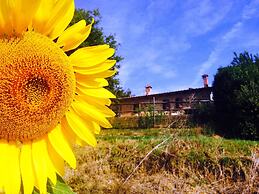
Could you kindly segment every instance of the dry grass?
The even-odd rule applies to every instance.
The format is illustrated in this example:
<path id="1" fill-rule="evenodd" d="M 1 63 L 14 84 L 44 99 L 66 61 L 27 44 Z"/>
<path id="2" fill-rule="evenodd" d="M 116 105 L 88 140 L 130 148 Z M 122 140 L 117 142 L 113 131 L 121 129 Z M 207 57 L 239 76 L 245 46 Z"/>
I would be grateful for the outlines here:
<path id="1" fill-rule="evenodd" d="M 98 138 L 99 143 L 96 148 L 89 147 L 75 148 L 76 153 L 78 160 L 78 168 L 74 171 L 68 169 L 65 178 L 73 189 L 77 194 L 98 193 L 130 193 L 134 194 L 159 193 L 163 194 L 172 193 L 259 193 L 259 146 L 258 142 L 234 140 L 226 140 L 222 138 L 208 137 L 201 135 L 202 129 L 153 129 L 149 130 L 104 130 Z M 156 146 L 164 141 L 160 146 Z M 166 141 L 169 136 L 172 137 Z"/>

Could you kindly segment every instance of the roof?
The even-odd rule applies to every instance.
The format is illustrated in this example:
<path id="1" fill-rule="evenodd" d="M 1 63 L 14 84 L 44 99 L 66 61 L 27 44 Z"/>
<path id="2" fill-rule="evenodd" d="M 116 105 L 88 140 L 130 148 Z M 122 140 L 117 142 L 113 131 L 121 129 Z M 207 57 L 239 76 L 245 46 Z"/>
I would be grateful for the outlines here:
<path id="1" fill-rule="evenodd" d="M 201 88 L 190 88 L 185 90 L 181 90 L 168 92 L 153 94 L 148 95 L 136 96 L 129 97 L 117 98 L 120 99 L 134 99 L 146 97 L 153 97 L 161 95 L 172 94 L 183 93 L 192 91 L 196 92 L 195 91 L 207 90 L 212 91 L 212 87 L 203 87 Z"/>

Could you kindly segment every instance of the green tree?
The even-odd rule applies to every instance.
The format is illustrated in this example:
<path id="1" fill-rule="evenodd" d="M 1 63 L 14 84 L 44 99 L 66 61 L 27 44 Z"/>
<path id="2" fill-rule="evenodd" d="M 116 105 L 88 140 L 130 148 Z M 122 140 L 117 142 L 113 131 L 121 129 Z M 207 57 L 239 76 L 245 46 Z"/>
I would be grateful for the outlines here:
<path id="1" fill-rule="evenodd" d="M 245 52 L 238 55 L 234 53 L 235 56 L 230 66 L 219 68 L 215 76 L 213 87 L 214 101 L 215 105 L 216 117 L 216 121 L 217 131 L 227 136 L 232 137 L 244 138 L 253 139 L 259 139 L 259 70 L 259 59 L 258 55 L 252 55 L 247 52 Z"/>
<path id="2" fill-rule="evenodd" d="M 92 28 L 91 32 L 89 36 L 79 47 L 92 46 L 96 45 L 107 44 L 116 51 L 120 45 L 116 40 L 114 35 L 110 35 L 106 36 L 103 32 L 103 28 L 99 27 L 99 23 L 101 22 L 101 15 L 98 9 L 91 11 L 87 11 L 83 9 L 76 9 L 75 12 L 74 16 L 70 24 L 71 25 L 72 25 L 83 19 L 89 24 L 92 21 L 93 17 L 95 21 L 92 27 Z M 109 86 L 106 88 L 109 90 L 113 93 L 119 98 L 122 97 L 126 97 L 131 95 L 131 91 L 129 89 L 125 91 L 120 85 L 120 81 L 118 78 L 118 72 L 115 75 L 110 78 L 108 78 Z M 117 62 L 114 68 L 118 69 L 119 71 L 120 65 L 120 63 L 123 59 L 124 58 L 118 55 L 115 51 L 115 55 L 110 58 L 111 59 L 118 61 Z"/>

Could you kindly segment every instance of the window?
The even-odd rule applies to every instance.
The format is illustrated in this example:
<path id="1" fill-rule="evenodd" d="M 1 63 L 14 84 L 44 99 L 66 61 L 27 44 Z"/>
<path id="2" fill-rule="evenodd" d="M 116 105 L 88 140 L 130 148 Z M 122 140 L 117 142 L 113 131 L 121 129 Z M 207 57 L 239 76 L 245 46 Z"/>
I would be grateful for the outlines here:
<path id="1" fill-rule="evenodd" d="M 162 106 L 163 104 L 163 111 L 170 111 L 170 100 L 168 99 L 164 99 L 163 102 Z"/>
<path id="2" fill-rule="evenodd" d="M 176 98 L 175 101 L 175 108 L 182 108 L 182 99 L 180 98 Z"/>
<path id="3" fill-rule="evenodd" d="M 139 104 L 133 104 L 133 111 L 134 113 L 138 113 L 139 111 Z"/>

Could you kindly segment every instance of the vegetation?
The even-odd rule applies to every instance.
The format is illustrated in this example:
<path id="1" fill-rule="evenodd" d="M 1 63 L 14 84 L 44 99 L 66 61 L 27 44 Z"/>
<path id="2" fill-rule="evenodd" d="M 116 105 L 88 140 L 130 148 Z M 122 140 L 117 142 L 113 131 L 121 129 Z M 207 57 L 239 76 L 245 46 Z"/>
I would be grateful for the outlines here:
<path id="1" fill-rule="evenodd" d="M 72 25 L 83 19 L 89 24 L 92 21 L 93 17 L 95 21 L 93 25 L 92 30 L 89 36 L 79 47 L 92 46 L 106 44 L 110 45 L 110 47 L 116 49 L 114 50 L 117 51 L 119 44 L 116 40 L 114 35 L 110 35 L 106 36 L 103 32 L 103 28 L 99 27 L 99 23 L 101 22 L 101 15 L 98 9 L 96 10 L 91 11 L 87 11 L 83 9 L 76 9 L 75 12 L 74 17 L 71 22 L 70 25 Z M 114 76 L 108 79 L 109 84 L 108 89 L 118 97 L 123 97 L 130 96 L 131 92 L 129 89 L 125 91 L 120 85 L 120 82 L 117 76 L 119 72 Z M 120 67 L 120 63 L 123 59 L 123 57 L 118 55 L 115 51 L 115 54 L 111 59 L 113 59 L 117 61 L 115 68 L 118 70 Z"/>
<path id="2" fill-rule="evenodd" d="M 246 52 L 239 54 L 238 56 L 235 52 L 235 56 L 230 66 L 219 68 L 217 73 L 214 78 L 213 89 L 215 109 L 216 128 L 217 132 L 230 137 L 234 137 L 252 139 L 259 139 L 259 70 L 259 56 L 253 56 Z"/>
<path id="3" fill-rule="evenodd" d="M 216 117 L 215 110 L 215 105 L 212 103 L 208 103 L 210 104 L 200 104 L 196 105 L 195 109 L 192 114 L 190 118 L 190 123 L 194 126 L 202 126 L 206 132 L 207 135 L 216 133 L 215 132 L 215 115 Z"/>
<path id="4" fill-rule="evenodd" d="M 128 117 L 118 117 L 110 118 L 109 120 L 114 128 L 117 129 L 144 129 L 155 128 L 153 127 L 161 128 L 165 127 L 184 128 L 188 127 L 192 125 L 190 118 L 186 115 L 171 116 L 169 115 L 159 114 L 155 114 L 155 117 L 152 112 L 151 114 L 145 114 L 140 116 Z"/>
<path id="5" fill-rule="evenodd" d="M 98 138 L 98 145 L 96 148 L 88 147 L 75 147 L 78 160 L 78 165 L 77 170 L 67 170 L 66 179 L 77 194 L 89 193 L 165 193 L 252 193 L 258 191 L 259 185 L 259 165 L 257 161 L 259 156 L 259 142 L 254 141 L 234 140 L 228 140 L 215 136 L 204 136 L 202 128 L 193 128 L 189 129 L 153 129 L 131 130 L 127 129 L 121 130 L 103 130 Z"/>

